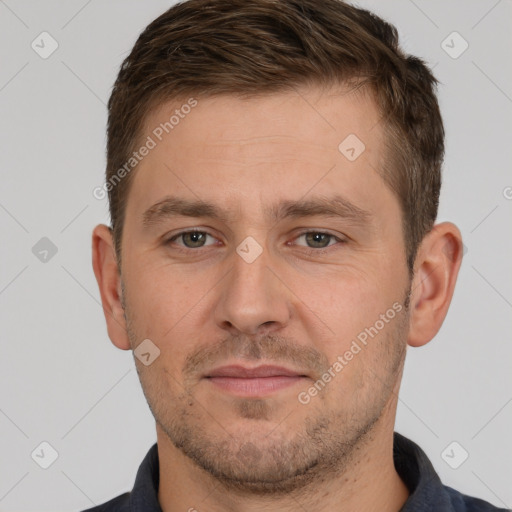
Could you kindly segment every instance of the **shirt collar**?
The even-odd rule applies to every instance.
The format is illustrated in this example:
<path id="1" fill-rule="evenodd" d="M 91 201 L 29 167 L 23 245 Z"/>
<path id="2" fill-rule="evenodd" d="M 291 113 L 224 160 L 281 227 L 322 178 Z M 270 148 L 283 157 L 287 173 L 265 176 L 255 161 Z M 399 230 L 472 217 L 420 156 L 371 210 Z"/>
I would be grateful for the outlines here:
<path id="1" fill-rule="evenodd" d="M 450 497 L 425 452 L 416 444 L 395 431 L 394 436 L 393 454 L 395 469 L 409 490 L 410 496 L 399 512 L 413 512 L 445 510 L 449 511 L 453 510 Z"/>
<path id="2" fill-rule="evenodd" d="M 150 449 L 141 464 L 138 470 L 133 488 L 130 494 L 129 507 L 130 512 L 140 512 L 145 511 L 158 512 L 162 512 L 158 499 L 159 477 L 159 461 L 157 443 L 155 443 Z"/>

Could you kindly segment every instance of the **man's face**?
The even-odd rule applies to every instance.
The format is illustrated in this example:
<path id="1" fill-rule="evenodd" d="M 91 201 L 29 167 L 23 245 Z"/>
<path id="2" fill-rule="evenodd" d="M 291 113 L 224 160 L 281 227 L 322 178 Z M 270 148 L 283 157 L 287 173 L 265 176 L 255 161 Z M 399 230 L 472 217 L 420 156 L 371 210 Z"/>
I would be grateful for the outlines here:
<path id="1" fill-rule="evenodd" d="M 157 428 L 202 468 L 235 486 L 282 489 L 316 472 L 344 468 L 356 444 L 381 423 L 393 421 L 408 329 L 405 302 L 409 288 L 399 200 L 378 175 L 384 156 L 382 125 L 372 100 L 361 94 L 337 94 L 314 89 L 247 100 L 225 97 L 200 100 L 160 142 L 153 131 L 181 106 L 175 102 L 162 105 L 148 116 L 143 144 L 148 134 L 157 144 L 137 166 L 128 199 L 122 245 L 124 305 L 132 349 L 148 338 L 161 352 L 148 367 L 135 360 L 144 392 L 157 423 Z M 252 369 L 265 365 L 284 367 L 295 376 L 272 376 L 248 379 L 218 368 L 231 365 Z M 175 213 L 181 201 L 211 203 L 222 215 L 213 217 L 211 208 Z M 162 209 L 149 208 L 169 197 L 174 199 L 165 216 Z M 317 206 L 332 203 L 338 209 L 331 214 Z M 193 229 L 201 233 L 179 236 Z"/>

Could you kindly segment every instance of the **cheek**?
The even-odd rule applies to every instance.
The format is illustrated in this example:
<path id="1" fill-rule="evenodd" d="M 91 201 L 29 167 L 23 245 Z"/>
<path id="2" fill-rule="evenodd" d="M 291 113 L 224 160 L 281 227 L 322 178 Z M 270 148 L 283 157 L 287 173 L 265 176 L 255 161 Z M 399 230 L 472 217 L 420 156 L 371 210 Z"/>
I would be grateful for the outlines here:
<path id="1" fill-rule="evenodd" d="M 306 272 L 300 275 L 300 279 L 296 279 L 293 289 L 296 295 L 295 308 L 302 318 L 302 323 L 305 327 L 312 322 L 318 324 L 324 334 L 321 338 L 316 337 L 317 349 L 326 354 L 330 360 L 335 360 L 337 356 L 344 353 L 358 334 L 374 324 L 387 309 L 391 307 L 395 301 L 401 299 L 399 288 L 388 270 L 374 268 L 372 272 L 363 272 L 359 269 L 351 268 L 345 268 L 320 276 L 308 276 Z M 315 343 L 315 336 L 311 336 L 311 341 Z"/>
<path id="2" fill-rule="evenodd" d="M 153 336 L 156 340 L 169 337 L 172 331 L 191 311 L 199 301 L 204 291 L 200 290 L 197 283 L 172 268 L 152 268 L 148 265 L 141 264 L 134 278 L 130 281 L 128 294 L 130 309 L 136 319 L 136 326 L 140 334 L 150 338 Z"/>

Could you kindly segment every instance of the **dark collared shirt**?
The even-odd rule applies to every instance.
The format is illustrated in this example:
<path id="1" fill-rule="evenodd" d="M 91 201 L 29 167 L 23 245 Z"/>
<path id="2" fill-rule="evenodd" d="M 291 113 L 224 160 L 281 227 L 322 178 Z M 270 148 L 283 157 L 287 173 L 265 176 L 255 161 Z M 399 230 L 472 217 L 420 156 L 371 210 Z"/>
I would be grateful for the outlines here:
<path id="1" fill-rule="evenodd" d="M 420 447 L 403 436 L 395 432 L 394 437 L 394 462 L 397 472 L 410 491 L 410 496 L 399 512 L 482 512 L 501 511 L 505 512 L 510 509 L 498 508 L 480 499 L 464 495 L 453 489 L 442 484 L 430 461 Z M 83 512 L 162 512 L 157 498 L 159 482 L 159 469 L 157 445 L 156 442 L 148 452 L 138 470 L 134 486 L 132 490 L 96 507 L 89 509 Z"/>

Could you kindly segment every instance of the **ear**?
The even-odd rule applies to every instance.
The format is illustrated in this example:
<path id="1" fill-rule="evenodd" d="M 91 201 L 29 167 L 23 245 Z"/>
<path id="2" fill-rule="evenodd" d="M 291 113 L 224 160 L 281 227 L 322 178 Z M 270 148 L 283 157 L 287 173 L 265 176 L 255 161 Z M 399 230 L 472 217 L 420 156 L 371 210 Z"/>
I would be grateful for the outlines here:
<path id="1" fill-rule="evenodd" d="M 103 309 L 107 325 L 108 335 L 114 345 L 123 350 L 131 350 L 129 338 L 127 332 L 124 311 L 122 304 L 121 279 L 115 254 L 112 236 L 110 228 L 105 225 L 99 225 L 93 230 L 92 239 L 92 259 L 95 276 L 99 287 Z"/>
<path id="2" fill-rule="evenodd" d="M 419 247 L 415 262 L 410 301 L 410 318 L 408 344 L 415 347 L 425 345 L 437 334 L 446 316 L 452 297 L 463 254 L 463 247 L 461 233 L 453 223 L 445 222 L 436 225 L 425 237 Z"/>

